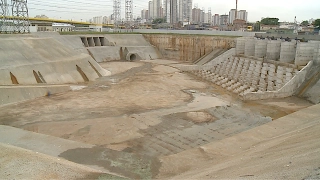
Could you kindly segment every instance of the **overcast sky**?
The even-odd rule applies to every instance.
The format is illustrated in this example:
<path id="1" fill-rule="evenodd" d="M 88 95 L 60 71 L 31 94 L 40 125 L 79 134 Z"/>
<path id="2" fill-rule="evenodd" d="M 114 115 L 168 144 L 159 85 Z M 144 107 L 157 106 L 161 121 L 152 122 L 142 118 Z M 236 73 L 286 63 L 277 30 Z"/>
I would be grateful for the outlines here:
<path id="1" fill-rule="evenodd" d="M 293 21 L 296 15 L 298 21 L 308 20 L 312 18 L 316 19 L 320 17 L 320 0 L 279 0 L 267 0 L 263 1 L 259 0 L 238 0 L 238 10 L 248 10 L 248 19 L 251 23 L 262 19 L 260 17 L 278 17 L 282 21 Z M 95 16 L 108 16 L 112 14 L 113 0 L 97 0 L 93 1 L 83 0 L 28 0 L 29 16 L 33 17 L 37 15 L 44 14 L 51 18 L 81 20 L 85 21 Z M 213 14 L 228 14 L 230 9 L 235 8 L 235 0 L 193 0 L 193 7 L 196 3 L 200 9 L 204 8 L 207 12 L 210 6 Z M 140 16 L 142 9 L 147 9 L 149 0 L 133 0 L 134 6 L 134 17 Z M 122 18 L 124 18 L 124 4 L 125 0 L 122 0 Z"/>

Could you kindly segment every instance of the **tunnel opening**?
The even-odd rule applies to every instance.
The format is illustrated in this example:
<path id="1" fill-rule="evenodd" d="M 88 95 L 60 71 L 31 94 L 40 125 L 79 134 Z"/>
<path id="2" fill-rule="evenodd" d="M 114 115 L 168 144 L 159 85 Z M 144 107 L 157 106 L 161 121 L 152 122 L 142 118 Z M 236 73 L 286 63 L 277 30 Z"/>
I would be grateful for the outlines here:
<path id="1" fill-rule="evenodd" d="M 39 83 L 43 83 L 41 79 L 37 73 L 37 72 L 33 70 L 33 73 L 35 78 L 38 84 Z"/>
<path id="2" fill-rule="evenodd" d="M 76 65 L 77 70 L 80 74 L 84 81 L 87 82 L 89 81 L 88 77 L 86 75 L 78 65 Z"/>
<path id="3" fill-rule="evenodd" d="M 13 72 L 10 72 L 10 76 L 11 78 L 12 84 L 19 84 L 18 80 L 17 79 L 12 73 Z"/>
<path id="4" fill-rule="evenodd" d="M 129 57 L 130 62 L 131 61 L 135 61 L 137 58 L 136 54 L 131 54 Z"/>

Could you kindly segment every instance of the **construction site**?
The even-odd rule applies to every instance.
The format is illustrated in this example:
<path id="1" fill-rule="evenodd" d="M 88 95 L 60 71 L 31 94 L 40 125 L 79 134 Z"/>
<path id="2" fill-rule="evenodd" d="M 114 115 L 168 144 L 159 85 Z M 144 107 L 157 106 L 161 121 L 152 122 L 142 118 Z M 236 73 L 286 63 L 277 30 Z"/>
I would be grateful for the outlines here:
<path id="1" fill-rule="evenodd" d="M 31 33 L 25 16 L 7 20 L 2 16 L 0 30 L 0 68 L 0 179 L 7 179 L 320 179 L 320 45 L 319 36 L 296 36 L 292 38 L 271 37 L 244 32 L 206 32 L 202 35 L 193 34 L 189 31 L 172 34 L 154 33 L 110 33 L 104 34 L 76 33 L 68 35 L 62 35 L 56 32 L 43 32 Z M 26 6 L 26 1 L 11 0 L 16 9 Z M 131 12 L 132 3 L 126 11 Z M 18 9 L 16 13 L 26 12 Z M 2 15 L 6 13 L 2 8 Z"/>
<path id="2" fill-rule="evenodd" d="M 110 179 L 190 179 L 230 178 L 277 179 L 318 179 L 320 171 L 319 110 L 320 92 L 319 74 L 320 50 L 320 41 L 311 41 L 307 42 L 260 39 L 252 37 L 233 37 L 151 34 L 60 35 L 56 33 L 36 33 L 23 35 L 1 35 L 0 52 L 1 56 L 0 81 L 0 130 L 0 176 L 6 179 L 97 179 L 101 178 Z"/>

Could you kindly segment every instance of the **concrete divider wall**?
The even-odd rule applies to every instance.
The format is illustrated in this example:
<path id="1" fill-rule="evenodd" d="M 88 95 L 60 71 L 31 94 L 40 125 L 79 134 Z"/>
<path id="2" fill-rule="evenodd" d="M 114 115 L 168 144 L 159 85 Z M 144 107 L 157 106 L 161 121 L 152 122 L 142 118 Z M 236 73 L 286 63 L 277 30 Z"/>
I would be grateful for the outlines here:
<path id="1" fill-rule="evenodd" d="M 169 59 L 178 60 L 182 61 L 193 62 L 197 60 L 203 56 L 208 54 L 212 52 L 214 48 L 225 49 L 229 49 L 235 47 L 235 38 L 224 37 L 202 36 L 190 35 L 192 36 L 184 35 L 175 35 L 153 34 L 145 34 L 144 37 L 153 45 L 158 48 L 158 49 L 165 59 Z"/>
<path id="2" fill-rule="evenodd" d="M 105 76 L 111 74 L 99 66 L 89 55 L 77 52 L 68 46 L 64 45 L 52 38 L 9 38 L 7 39 L 2 39 L 0 45 L 0 84 L 4 85 L 19 84 L 37 84 L 37 76 L 42 77 L 38 79 L 44 79 L 43 83 L 53 84 L 76 83 L 90 80 L 94 80 L 100 76 Z"/>

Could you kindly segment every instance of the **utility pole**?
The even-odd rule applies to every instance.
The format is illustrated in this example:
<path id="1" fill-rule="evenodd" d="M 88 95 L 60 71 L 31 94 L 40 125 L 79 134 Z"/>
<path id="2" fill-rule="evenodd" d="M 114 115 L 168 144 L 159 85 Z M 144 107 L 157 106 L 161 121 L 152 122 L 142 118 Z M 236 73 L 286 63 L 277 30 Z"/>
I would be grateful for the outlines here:
<path id="1" fill-rule="evenodd" d="M 235 21 L 237 19 L 238 7 L 238 0 L 236 0 L 236 8 L 235 17 Z"/>
<path id="2" fill-rule="evenodd" d="M 12 0 L 12 13 L 14 29 L 13 30 L 14 33 L 30 33 L 30 26 L 29 17 L 28 13 L 27 0 Z"/>

